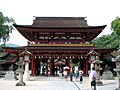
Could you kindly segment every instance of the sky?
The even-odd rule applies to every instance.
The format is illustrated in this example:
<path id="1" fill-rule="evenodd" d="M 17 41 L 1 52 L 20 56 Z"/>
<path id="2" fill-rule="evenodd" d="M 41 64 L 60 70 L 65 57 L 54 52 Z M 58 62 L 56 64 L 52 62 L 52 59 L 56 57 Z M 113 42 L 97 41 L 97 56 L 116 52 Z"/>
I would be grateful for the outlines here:
<path id="1" fill-rule="evenodd" d="M 16 24 L 23 25 L 31 25 L 33 22 L 34 16 L 43 16 L 48 17 L 46 16 L 57 17 L 87 17 L 86 19 L 88 23 L 88 25 L 93 26 L 107 25 L 107 26 L 99 36 L 110 34 L 112 31 L 110 27 L 111 25 L 112 20 L 114 20 L 117 16 L 120 17 L 120 0 L 0 0 L 0 10 L 4 15 L 5 16 L 12 17 L 15 21 Z M 27 41 L 15 28 L 12 33 L 10 35 L 10 39 L 8 43 L 16 44 L 17 45 L 22 46 L 26 46 L 27 45 Z"/>

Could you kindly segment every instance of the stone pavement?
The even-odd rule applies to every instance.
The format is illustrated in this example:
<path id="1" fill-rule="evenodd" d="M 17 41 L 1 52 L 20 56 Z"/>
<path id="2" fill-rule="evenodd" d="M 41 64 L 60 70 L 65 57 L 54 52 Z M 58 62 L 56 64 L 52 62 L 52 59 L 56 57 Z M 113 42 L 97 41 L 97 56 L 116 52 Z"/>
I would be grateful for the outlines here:
<path id="1" fill-rule="evenodd" d="M 15 86 L 18 81 L 18 80 L 16 81 L 4 80 L 4 78 L 0 78 L 0 90 L 27 90 L 25 89 L 30 90 L 91 90 L 91 88 L 89 82 L 88 77 L 84 77 L 84 80 L 82 84 L 80 84 L 80 82 L 75 80 L 75 78 L 72 83 L 68 78 L 68 80 L 62 79 L 59 77 L 46 77 L 40 76 L 38 77 L 31 77 L 31 81 L 24 81 L 26 84 L 26 86 Z M 102 86 L 97 86 L 97 90 L 115 90 L 117 87 L 117 80 L 103 80 L 104 85 Z"/>
<path id="2" fill-rule="evenodd" d="M 103 86 L 96 86 L 97 90 L 115 90 L 117 87 L 117 80 L 116 79 L 114 80 L 100 80 L 103 82 Z M 76 84 L 80 87 L 81 90 L 91 90 L 90 81 L 89 83 L 89 78 L 87 77 L 82 78 L 84 79 L 82 84 L 80 84 L 80 82 L 74 80 Z"/>

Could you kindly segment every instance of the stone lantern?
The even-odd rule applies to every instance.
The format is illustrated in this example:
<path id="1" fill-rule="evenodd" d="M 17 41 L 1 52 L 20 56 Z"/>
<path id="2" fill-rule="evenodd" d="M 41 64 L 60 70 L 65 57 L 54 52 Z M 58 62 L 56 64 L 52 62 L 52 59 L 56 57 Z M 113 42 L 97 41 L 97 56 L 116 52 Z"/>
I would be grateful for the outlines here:
<path id="1" fill-rule="evenodd" d="M 89 62 L 91 65 L 90 64 L 91 67 L 91 71 L 93 66 L 94 67 L 95 67 L 94 63 L 96 59 L 96 57 L 100 55 L 100 54 L 95 51 L 93 50 L 95 49 L 92 50 L 86 55 L 89 56 Z"/>
<path id="2" fill-rule="evenodd" d="M 119 85 L 118 83 L 118 88 L 114 90 L 120 90 L 120 48 L 118 51 L 118 54 L 116 58 L 112 59 L 112 61 L 116 62 L 116 66 L 115 70 L 117 73 L 118 81 Z"/>
<path id="3" fill-rule="evenodd" d="M 22 57 L 21 56 L 20 60 L 15 64 L 18 65 L 18 70 L 17 70 L 19 73 L 19 82 L 15 85 L 18 86 L 25 86 L 25 83 L 23 81 L 23 75 L 25 62 L 24 62 Z"/>
<path id="4" fill-rule="evenodd" d="M 23 77 L 23 80 L 28 81 L 30 80 L 30 75 L 29 68 L 30 58 L 31 52 L 29 52 L 26 48 L 25 51 L 24 51 L 19 55 L 23 56 L 25 64 L 25 69 Z"/>
<path id="5" fill-rule="evenodd" d="M 96 60 L 92 62 L 95 64 L 95 69 L 97 74 L 96 77 L 96 84 L 99 86 L 103 85 L 102 81 L 100 81 L 100 70 L 102 70 L 101 66 L 100 68 L 100 63 L 101 63 L 103 62 L 99 60 L 99 56 L 96 56 Z"/>
<path id="6" fill-rule="evenodd" d="M 103 62 L 99 60 L 99 58 L 100 54 L 93 50 L 91 50 L 88 54 L 88 55 L 90 58 L 89 63 L 91 63 L 91 71 L 93 66 L 94 68 L 95 66 L 96 74 L 97 72 L 96 79 L 96 84 L 100 86 L 101 85 L 103 85 L 102 81 L 100 81 L 100 70 L 102 70 L 101 66 L 100 68 L 100 63 L 101 63 Z"/>

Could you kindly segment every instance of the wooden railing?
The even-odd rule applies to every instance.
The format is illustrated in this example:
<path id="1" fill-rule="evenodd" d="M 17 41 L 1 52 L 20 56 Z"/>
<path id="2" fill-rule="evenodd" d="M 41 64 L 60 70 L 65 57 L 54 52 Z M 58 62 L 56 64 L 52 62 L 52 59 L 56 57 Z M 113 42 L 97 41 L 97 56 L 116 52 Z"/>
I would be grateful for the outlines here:
<path id="1" fill-rule="evenodd" d="M 28 44 L 28 46 L 93 46 L 93 44 Z"/>

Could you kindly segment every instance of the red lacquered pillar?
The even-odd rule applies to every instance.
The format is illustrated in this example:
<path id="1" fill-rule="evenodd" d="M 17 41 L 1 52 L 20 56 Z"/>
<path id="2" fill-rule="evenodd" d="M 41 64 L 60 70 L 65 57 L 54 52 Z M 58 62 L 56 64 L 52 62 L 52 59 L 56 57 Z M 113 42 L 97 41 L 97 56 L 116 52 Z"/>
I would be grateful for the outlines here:
<path id="1" fill-rule="evenodd" d="M 35 63 L 36 65 L 35 60 L 35 56 L 33 54 L 32 57 L 31 68 L 32 72 L 31 70 L 32 76 L 35 76 L 36 67 Z"/>
<path id="2" fill-rule="evenodd" d="M 70 56 L 66 57 L 68 58 L 68 65 L 67 66 L 69 67 L 68 71 L 68 75 L 70 75 L 70 60 Z"/>
<path id="3" fill-rule="evenodd" d="M 53 61 L 52 63 L 52 57 L 50 57 L 50 76 L 54 75 L 53 74 L 52 71 L 53 73 L 52 69 L 53 71 L 53 66 L 52 68 L 53 64 L 52 65 Z"/>

